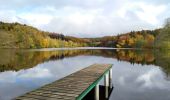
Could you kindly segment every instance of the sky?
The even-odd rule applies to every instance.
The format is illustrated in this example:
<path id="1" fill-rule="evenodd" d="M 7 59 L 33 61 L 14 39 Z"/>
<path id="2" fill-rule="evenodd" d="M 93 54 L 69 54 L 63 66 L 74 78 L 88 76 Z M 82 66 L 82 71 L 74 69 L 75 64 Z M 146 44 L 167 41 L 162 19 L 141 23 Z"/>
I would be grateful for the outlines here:
<path id="1" fill-rule="evenodd" d="M 162 27 L 166 18 L 170 17 L 170 0 L 0 0 L 0 21 L 9 22 L 18 22 L 23 24 L 27 24 L 35 27 L 41 30 L 46 31 L 59 33 L 63 33 L 64 35 L 68 35 L 80 37 L 92 37 L 111 36 L 128 32 L 134 30 L 144 30 L 148 29 L 151 30 Z"/>

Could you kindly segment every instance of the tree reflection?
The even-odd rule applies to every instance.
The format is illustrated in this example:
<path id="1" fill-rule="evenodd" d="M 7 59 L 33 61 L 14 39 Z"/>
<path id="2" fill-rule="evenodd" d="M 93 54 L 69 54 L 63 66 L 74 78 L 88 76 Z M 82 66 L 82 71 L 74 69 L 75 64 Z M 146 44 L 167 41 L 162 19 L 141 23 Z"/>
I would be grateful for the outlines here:
<path id="1" fill-rule="evenodd" d="M 108 50 L 104 49 L 98 50 L 89 50 L 85 49 L 81 50 L 76 49 L 72 50 L 60 50 L 46 51 L 22 50 L 18 50 L 4 49 L 0 49 L 0 56 L 1 54 L 0 63 L 0 70 L 1 72 L 10 70 L 14 70 L 17 71 L 23 69 L 27 69 L 35 66 L 46 61 L 64 59 L 62 58 L 68 57 L 72 57 L 80 55 L 85 55 L 102 56 L 104 57 L 117 59 L 119 61 L 126 61 L 132 64 L 137 64 L 148 65 L 152 64 L 161 67 L 168 76 L 170 72 L 170 51 L 149 50 L 144 50 L 126 49 L 112 49 Z"/>

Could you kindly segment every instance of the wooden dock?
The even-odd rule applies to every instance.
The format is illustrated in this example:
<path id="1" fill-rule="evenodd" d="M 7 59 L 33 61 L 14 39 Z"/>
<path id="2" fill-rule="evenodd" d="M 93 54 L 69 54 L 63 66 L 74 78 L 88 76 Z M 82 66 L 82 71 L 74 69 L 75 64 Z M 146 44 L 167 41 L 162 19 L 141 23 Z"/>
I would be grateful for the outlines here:
<path id="1" fill-rule="evenodd" d="M 112 71 L 112 64 L 94 64 L 90 66 L 72 74 L 54 82 L 44 86 L 38 89 L 32 91 L 21 96 L 16 98 L 15 100 L 82 100 L 94 87 L 96 92 L 95 95 L 96 100 L 100 99 L 99 98 L 99 82 L 104 76 L 105 78 L 105 85 L 109 87 L 111 87 Z M 110 82 L 109 80 L 110 78 Z"/>

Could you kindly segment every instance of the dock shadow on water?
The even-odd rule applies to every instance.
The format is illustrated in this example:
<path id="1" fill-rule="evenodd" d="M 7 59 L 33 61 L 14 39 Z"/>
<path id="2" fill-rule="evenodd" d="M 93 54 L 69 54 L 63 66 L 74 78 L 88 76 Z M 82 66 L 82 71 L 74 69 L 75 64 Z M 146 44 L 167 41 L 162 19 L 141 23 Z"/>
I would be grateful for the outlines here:
<path id="1" fill-rule="evenodd" d="M 110 96 L 110 100 L 114 99 L 115 100 L 151 100 L 149 99 L 158 100 L 170 100 L 170 51 L 149 50 L 119 49 L 108 49 L 104 48 L 102 49 L 74 49 L 66 50 L 68 49 L 62 50 L 58 49 L 34 50 L 0 49 L 0 56 L 1 54 L 0 63 L 0 100 L 10 100 L 16 97 L 43 86 L 52 82 L 60 79 L 64 77 L 82 69 L 92 64 L 97 63 L 106 63 L 113 64 L 113 78 L 114 88 Z M 94 89 L 84 99 L 91 100 L 94 96 Z M 107 100 L 109 98 L 103 98 L 105 93 L 104 91 L 104 87 L 100 86 L 101 91 L 102 91 L 100 96 L 103 100 Z"/>
<path id="2" fill-rule="evenodd" d="M 99 92 L 100 90 L 99 95 L 99 100 L 109 100 L 109 98 L 114 88 L 113 85 L 110 89 L 110 87 L 102 86 L 104 85 L 99 85 Z M 94 88 L 82 99 L 85 100 L 96 100 L 95 93 L 95 88 Z M 107 91 L 107 92 L 106 93 L 106 91 Z"/>

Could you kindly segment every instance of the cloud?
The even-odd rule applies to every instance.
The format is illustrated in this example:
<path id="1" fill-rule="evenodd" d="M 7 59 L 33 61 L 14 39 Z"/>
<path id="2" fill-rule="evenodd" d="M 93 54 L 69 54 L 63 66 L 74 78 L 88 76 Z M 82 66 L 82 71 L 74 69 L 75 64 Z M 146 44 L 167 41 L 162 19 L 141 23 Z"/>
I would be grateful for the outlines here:
<path id="1" fill-rule="evenodd" d="M 14 22 L 16 21 L 27 24 L 32 25 L 42 30 L 53 32 L 63 33 L 66 35 L 72 35 L 82 37 L 94 37 L 109 35 L 115 35 L 133 30 L 152 29 L 161 27 L 165 18 L 169 17 L 170 3 L 168 0 L 161 0 L 163 1 L 155 0 L 138 0 L 140 1 L 132 0 L 76 0 L 62 0 L 58 1 L 52 0 L 42 0 L 44 1 L 38 0 L 12 0 L 14 1 L 8 0 L 0 1 L 1 6 L 0 7 L 0 20 L 10 22 Z"/>
<path id="2" fill-rule="evenodd" d="M 156 69 L 152 69 L 148 71 L 142 75 L 138 76 L 138 79 L 137 77 L 136 82 L 143 83 L 142 87 L 139 88 L 154 88 L 156 87 L 162 89 L 168 88 L 163 84 L 166 83 L 165 80 L 166 82 L 164 74 L 162 72 L 159 68 L 154 68 Z M 156 80 L 159 78 L 159 81 Z"/>

